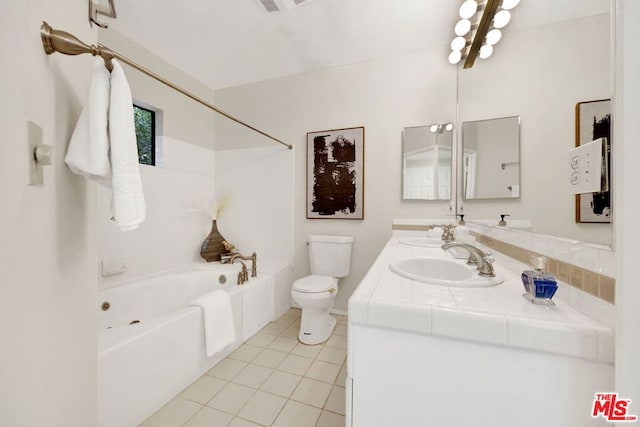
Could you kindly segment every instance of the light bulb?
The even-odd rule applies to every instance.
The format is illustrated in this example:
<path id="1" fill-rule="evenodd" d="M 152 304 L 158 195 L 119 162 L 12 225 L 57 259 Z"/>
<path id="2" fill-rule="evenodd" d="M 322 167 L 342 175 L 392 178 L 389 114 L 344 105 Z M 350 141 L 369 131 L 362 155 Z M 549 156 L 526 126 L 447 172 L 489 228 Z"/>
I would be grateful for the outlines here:
<path id="1" fill-rule="evenodd" d="M 453 124 L 451 123 L 447 123 L 445 126 L 446 131 L 452 131 L 453 129 Z"/>
<path id="2" fill-rule="evenodd" d="M 485 43 L 488 45 L 494 45 L 498 43 L 501 39 L 502 35 L 500 30 L 498 29 L 492 29 L 487 33 Z"/>
<path id="3" fill-rule="evenodd" d="M 481 59 L 485 59 L 489 57 L 490 57 L 493 52 L 493 47 L 490 45 L 484 44 L 480 49 L 479 56 Z"/>
<path id="4" fill-rule="evenodd" d="M 457 37 L 455 38 L 454 38 L 451 44 L 451 49 L 454 51 L 461 51 L 466 45 L 466 39 L 463 37 Z"/>
<path id="5" fill-rule="evenodd" d="M 510 10 L 517 6 L 519 4 L 520 0 L 503 0 L 501 5 L 502 9 L 506 10 Z"/>
<path id="6" fill-rule="evenodd" d="M 433 133 L 437 133 L 439 129 L 440 125 L 434 124 L 435 125 L 431 125 L 430 130 Z"/>
<path id="7" fill-rule="evenodd" d="M 459 14 L 462 19 L 467 19 L 471 18 L 477 11 L 478 9 L 478 4 L 476 0 L 467 0 L 460 6 L 459 10 Z"/>
<path id="8" fill-rule="evenodd" d="M 471 22 L 467 19 L 462 19 L 456 23 L 454 30 L 456 35 L 460 36 L 464 36 L 465 35 L 470 31 L 471 27 Z"/>
<path id="9" fill-rule="evenodd" d="M 462 55 L 460 51 L 452 51 L 449 56 L 448 59 L 451 64 L 455 64 L 459 63 L 462 57 Z"/>
<path id="10" fill-rule="evenodd" d="M 498 29 L 505 27 L 509 22 L 511 18 L 511 14 L 509 11 L 505 10 L 500 10 L 502 11 L 497 12 L 494 17 L 493 26 Z"/>

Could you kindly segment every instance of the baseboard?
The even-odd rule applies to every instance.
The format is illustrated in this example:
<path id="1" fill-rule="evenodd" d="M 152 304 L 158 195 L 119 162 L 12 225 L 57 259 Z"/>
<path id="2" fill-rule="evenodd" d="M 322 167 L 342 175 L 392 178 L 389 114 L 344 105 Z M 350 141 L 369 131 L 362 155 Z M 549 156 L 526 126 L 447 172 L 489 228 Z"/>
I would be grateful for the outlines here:
<path id="1" fill-rule="evenodd" d="M 339 315 L 346 316 L 348 315 L 347 311 L 336 309 L 335 308 L 330 310 L 330 313 Z M 302 309 L 301 308 L 298 304 L 294 303 L 292 304 L 292 308 Z"/>

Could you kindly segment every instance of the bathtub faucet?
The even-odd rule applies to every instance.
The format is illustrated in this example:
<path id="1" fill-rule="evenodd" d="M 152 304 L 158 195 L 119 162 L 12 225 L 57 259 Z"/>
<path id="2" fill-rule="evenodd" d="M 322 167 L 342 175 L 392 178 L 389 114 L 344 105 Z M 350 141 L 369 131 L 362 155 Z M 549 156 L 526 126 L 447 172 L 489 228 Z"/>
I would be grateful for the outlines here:
<path id="1" fill-rule="evenodd" d="M 232 253 L 225 254 L 221 256 L 221 264 L 233 264 L 236 260 L 242 264 L 242 270 L 238 276 L 238 284 L 242 284 L 248 281 L 248 272 L 245 264 L 242 260 L 248 260 L 252 261 L 251 273 L 251 277 L 257 277 L 257 255 L 255 252 L 250 256 L 243 256 L 242 254 L 235 252 L 230 252 Z"/>

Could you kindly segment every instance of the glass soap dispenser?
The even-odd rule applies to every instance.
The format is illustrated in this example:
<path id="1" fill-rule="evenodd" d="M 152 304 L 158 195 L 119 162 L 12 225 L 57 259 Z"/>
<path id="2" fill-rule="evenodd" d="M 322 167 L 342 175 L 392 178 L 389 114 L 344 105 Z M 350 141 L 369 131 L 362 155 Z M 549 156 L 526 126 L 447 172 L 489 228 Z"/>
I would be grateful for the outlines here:
<path id="1" fill-rule="evenodd" d="M 535 304 L 546 305 L 555 305 L 552 299 L 558 287 L 556 278 L 545 271 L 547 262 L 546 258 L 541 256 L 531 256 L 531 263 L 535 270 L 527 270 L 523 271 L 521 276 L 524 287 L 526 291 L 523 295 L 524 298 Z"/>

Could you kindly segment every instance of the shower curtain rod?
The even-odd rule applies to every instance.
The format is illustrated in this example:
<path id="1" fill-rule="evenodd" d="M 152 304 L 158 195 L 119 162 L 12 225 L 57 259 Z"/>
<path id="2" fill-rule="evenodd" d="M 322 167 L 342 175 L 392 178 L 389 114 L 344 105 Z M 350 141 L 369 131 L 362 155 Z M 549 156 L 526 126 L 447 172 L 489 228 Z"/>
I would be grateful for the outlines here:
<path id="1" fill-rule="evenodd" d="M 227 118 L 252 130 L 280 144 L 292 149 L 292 145 L 286 143 L 240 120 L 227 113 L 202 99 L 179 87 L 162 77 L 143 67 L 105 46 L 100 44 L 98 46 L 85 44 L 73 35 L 67 32 L 53 29 L 50 25 L 43 21 L 41 28 L 41 34 L 44 50 L 48 55 L 57 52 L 68 55 L 76 55 L 88 53 L 94 56 L 99 56 L 103 58 L 106 67 L 111 71 L 113 67 L 112 60 L 115 58 L 141 72 L 188 97 L 197 102 L 211 109 Z"/>

